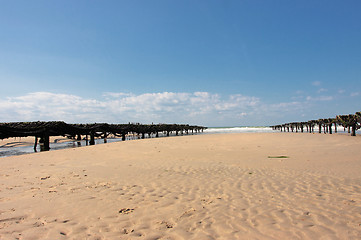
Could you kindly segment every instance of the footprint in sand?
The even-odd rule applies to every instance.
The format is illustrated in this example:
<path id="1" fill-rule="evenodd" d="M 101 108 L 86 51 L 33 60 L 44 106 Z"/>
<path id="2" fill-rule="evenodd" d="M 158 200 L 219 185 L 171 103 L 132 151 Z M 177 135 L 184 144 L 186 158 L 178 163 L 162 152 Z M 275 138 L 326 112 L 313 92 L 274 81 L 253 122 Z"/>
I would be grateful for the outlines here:
<path id="1" fill-rule="evenodd" d="M 122 208 L 124 209 L 120 209 L 119 212 L 119 213 L 124 214 L 128 214 L 134 211 L 134 209 L 126 208 Z"/>

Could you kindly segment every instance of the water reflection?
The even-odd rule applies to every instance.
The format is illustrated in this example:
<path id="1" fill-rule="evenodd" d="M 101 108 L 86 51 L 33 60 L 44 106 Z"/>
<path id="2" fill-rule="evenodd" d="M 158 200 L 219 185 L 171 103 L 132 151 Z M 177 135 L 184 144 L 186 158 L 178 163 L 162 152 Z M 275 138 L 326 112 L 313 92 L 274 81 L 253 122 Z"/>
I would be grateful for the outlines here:
<path id="1" fill-rule="evenodd" d="M 0 157 L 5 157 L 10 156 L 27 154 L 37 152 L 44 151 L 44 146 L 42 143 L 38 143 L 36 148 L 34 148 L 34 145 L 22 146 L 18 146 L 24 144 L 21 142 L 13 142 L 15 143 L 11 143 L 1 146 L 0 147 Z M 84 140 L 73 141 L 71 140 L 63 142 L 58 142 L 56 139 L 55 141 L 50 143 L 50 151 L 63 149 L 70 148 L 75 148 L 89 145 L 88 141 Z M 107 139 L 95 139 L 95 144 L 99 144 L 115 142 L 123 140 L 120 138 L 109 138 Z"/>

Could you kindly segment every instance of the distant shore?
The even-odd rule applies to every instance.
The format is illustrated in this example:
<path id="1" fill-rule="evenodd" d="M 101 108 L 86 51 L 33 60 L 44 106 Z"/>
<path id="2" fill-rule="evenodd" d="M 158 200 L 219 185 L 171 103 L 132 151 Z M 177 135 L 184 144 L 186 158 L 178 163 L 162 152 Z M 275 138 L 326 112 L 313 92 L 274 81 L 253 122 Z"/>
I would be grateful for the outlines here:
<path id="1" fill-rule="evenodd" d="M 361 136 L 352 137 L 345 135 L 278 133 L 245 133 L 241 134 L 208 134 L 167 138 L 155 138 L 138 141 L 128 141 L 9 157 L 1 159 L 0 238 L 7 239 L 170 239 L 359 239 L 361 235 L 361 176 Z"/>

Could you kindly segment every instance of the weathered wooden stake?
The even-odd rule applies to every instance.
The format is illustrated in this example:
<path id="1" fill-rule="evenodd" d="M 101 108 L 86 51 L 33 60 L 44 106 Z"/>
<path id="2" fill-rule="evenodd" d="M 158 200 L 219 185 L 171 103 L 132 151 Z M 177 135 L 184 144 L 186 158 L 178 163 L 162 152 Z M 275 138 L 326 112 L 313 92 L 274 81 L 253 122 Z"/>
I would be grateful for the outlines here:
<path id="1" fill-rule="evenodd" d="M 107 134 L 108 133 L 104 132 L 104 143 L 107 143 Z"/>
<path id="2" fill-rule="evenodd" d="M 350 127 L 352 127 L 352 131 L 351 136 L 356 136 L 356 124 L 354 124 Z"/>
<path id="3" fill-rule="evenodd" d="M 50 149 L 49 136 L 45 134 L 41 137 L 41 138 L 39 142 L 40 143 L 41 143 L 40 145 L 41 151 L 49 151 Z"/>
<path id="4" fill-rule="evenodd" d="M 91 145 L 95 145 L 95 135 L 94 131 L 91 131 L 90 136 L 90 140 L 89 144 Z"/>
<path id="5" fill-rule="evenodd" d="M 34 150 L 34 152 L 37 152 L 37 150 L 36 147 L 37 149 L 38 138 L 39 137 L 35 136 Z"/>

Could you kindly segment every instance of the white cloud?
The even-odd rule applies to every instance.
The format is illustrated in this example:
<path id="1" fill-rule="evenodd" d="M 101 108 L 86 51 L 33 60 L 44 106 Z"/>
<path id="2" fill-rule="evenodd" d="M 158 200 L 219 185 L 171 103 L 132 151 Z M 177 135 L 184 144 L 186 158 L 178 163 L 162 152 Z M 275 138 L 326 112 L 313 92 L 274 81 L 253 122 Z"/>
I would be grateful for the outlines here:
<path id="1" fill-rule="evenodd" d="M 321 96 L 315 97 L 307 96 L 306 99 L 308 101 L 331 101 L 335 98 L 334 97 L 330 96 Z"/>
<path id="2" fill-rule="evenodd" d="M 324 88 L 321 88 L 317 91 L 318 93 L 327 92 L 328 90 Z"/>
<path id="3" fill-rule="evenodd" d="M 107 92 L 103 93 L 104 98 L 105 97 L 109 97 L 116 98 L 124 96 L 131 96 L 131 94 L 129 93 L 124 93 L 120 92 L 118 93 L 110 92 Z"/>
<path id="4" fill-rule="evenodd" d="M 360 95 L 360 93 L 358 92 L 354 92 L 350 94 L 351 97 L 355 97 Z"/>
<path id="5" fill-rule="evenodd" d="M 247 111 L 252 111 L 260 102 L 258 98 L 254 97 L 245 96 L 238 94 L 228 96 L 224 98 L 217 94 L 213 94 L 206 92 L 182 93 L 167 92 L 157 93 L 146 93 L 137 95 L 129 93 L 115 93 L 109 92 L 102 95 L 103 99 L 99 100 L 84 98 L 78 96 L 66 94 L 58 94 L 46 92 L 34 92 L 23 96 L 8 98 L 4 100 L 0 100 L 0 121 L 17 121 L 60 120 L 68 122 L 107 122 L 111 123 L 134 122 L 150 123 L 151 122 L 179 122 L 195 124 L 201 122 L 216 122 L 221 113 L 223 119 L 227 117 L 236 119 L 237 117 L 247 115 Z"/>
<path id="6" fill-rule="evenodd" d="M 321 84 L 321 82 L 319 81 L 316 81 L 312 82 L 312 85 L 315 86 L 320 86 Z"/>
<path id="7" fill-rule="evenodd" d="M 97 122 L 120 123 L 134 122 L 147 123 L 185 123 L 209 126 L 242 125 L 264 125 L 271 122 L 283 121 L 290 118 L 294 119 L 305 118 L 304 112 L 310 112 L 335 98 L 331 96 L 315 96 L 301 97 L 296 100 L 272 103 L 263 102 L 260 98 L 253 96 L 247 96 L 239 94 L 227 95 L 205 92 L 167 92 L 138 94 L 128 93 L 114 93 L 110 92 L 102 94 L 100 99 L 85 98 L 74 95 L 43 92 L 34 92 L 22 96 L 0 99 L 0 122 L 21 121 L 44 121 L 57 120 L 72 123 L 88 123 Z M 355 96 L 360 93 L 354 93 Z"/>

